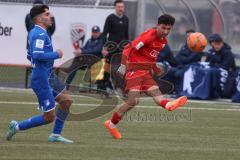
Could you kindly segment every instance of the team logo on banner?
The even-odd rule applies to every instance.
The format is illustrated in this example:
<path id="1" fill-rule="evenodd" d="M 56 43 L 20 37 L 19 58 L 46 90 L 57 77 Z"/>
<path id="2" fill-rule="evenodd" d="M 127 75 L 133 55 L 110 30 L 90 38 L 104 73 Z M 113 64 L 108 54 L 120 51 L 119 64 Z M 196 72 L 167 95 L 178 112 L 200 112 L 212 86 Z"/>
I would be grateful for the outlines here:
<path id="1" fill-rule="evenodd" d="M 82 47 L 85 37 L 86 33 L 86 25 L 82 23 L 74 23 L 72 24 L 71 25 L 70 31 L 71 33 L 71 38 L 74 46 L 75 45 L 77 44 L 80 47 Z"/>

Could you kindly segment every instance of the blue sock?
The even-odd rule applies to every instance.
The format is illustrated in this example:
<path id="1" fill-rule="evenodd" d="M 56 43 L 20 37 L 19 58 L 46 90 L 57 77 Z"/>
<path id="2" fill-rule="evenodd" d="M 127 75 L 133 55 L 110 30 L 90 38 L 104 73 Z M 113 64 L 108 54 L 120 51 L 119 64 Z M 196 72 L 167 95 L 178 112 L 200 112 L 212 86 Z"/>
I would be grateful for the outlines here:
<path id="1" fill-rule="evenodd" d="M 42 115 L 38 115 L 34 116 L 28 119 L 24 120 L 20 122 L 18 122 L 18 126 L 19 130 L 25 130 L 35 127 L 43 125 L 47 124 L 46 123 L 44 119 L 44 116 Z"/>
<path id="2" fill-rule="evenodd" d="M 60 135 L 62 131 L 64 124 L 65 121 L 68 115 L 68 112 L 63 111 L 61 108 L 58 108 L 56 115 L 56 119 L 54 123 L 53 132 L 53 134 Z"/>

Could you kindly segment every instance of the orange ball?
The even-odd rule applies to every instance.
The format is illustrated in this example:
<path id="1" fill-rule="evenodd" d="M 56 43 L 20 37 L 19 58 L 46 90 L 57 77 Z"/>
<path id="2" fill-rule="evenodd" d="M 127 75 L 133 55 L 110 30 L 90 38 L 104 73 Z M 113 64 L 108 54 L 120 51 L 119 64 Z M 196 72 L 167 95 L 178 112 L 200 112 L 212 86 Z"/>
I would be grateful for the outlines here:
<path id="1" fill-rule="evenodd" d="M 206 47 L 208 42 L 206 37 L 204 36 L 205 35 L 199 32 L 194 32 L 196 33 L 192 33 L 188 36 L 187 41 L 187 45 L 190 50 L 194 52 L 202 52 L 205 48 Z"/>

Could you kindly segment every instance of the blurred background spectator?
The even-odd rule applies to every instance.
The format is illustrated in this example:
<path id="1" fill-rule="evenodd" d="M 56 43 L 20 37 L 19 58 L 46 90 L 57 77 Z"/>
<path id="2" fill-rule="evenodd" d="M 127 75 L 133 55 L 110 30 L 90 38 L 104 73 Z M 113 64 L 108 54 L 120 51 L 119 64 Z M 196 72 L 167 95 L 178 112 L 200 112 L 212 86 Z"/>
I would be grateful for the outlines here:
<path id="1" fill-rule="evenodd" d="M 87 40 L 86 44 L 81 48 L 76 49 L 75 54 L 76 57 L 82 55 L 93 55 L 99 58 L 99 60 L 101 60 L 103 56 L 102 53 L 102 49 L 104 44 L 104 40 L 102 36 L 101 35 L 101 31 L 99 26 L 95 25 L 94 25 L 91 30 L 91 38 Z M 94 78 L 95 77 L 91 77 L 91 81 L 95 80 L 93 81 L 97 81 L 97 86 L 99 90 L 106 90 L 104 85 L 103 84 L 103 74 L 100 79 L 96 80 Z M 77 70 L 73 72 L 69 75 L 69 76 L 66 82 L 69 86 L 71 84 L 77 72 Z M 80 67 L 80 69 L 85 70 L 86 68 L 86 66 L 82 66 L 84 67 Z M 78 58 L 76 58 L 76 61 L 78 61 Z M 74 65 L 74 60 L 73 63 Z M 101 64 L 100 66 L 102 66 Z"/>
<path id="2" fill-rule="evenodd" d="M 206 61 L 210 63 L 211 66 L 215 67 L 219 67 L 224 69 L 228 71 L 234 71 L 236 67 L 234 57 L 232 52 L 231 49 L 230 45 L 229 45 L 223 41 L 222 37 L 218 34 L 213 34 L 209 36 L 209 42 L 212 48 L 208 52 Z"/>

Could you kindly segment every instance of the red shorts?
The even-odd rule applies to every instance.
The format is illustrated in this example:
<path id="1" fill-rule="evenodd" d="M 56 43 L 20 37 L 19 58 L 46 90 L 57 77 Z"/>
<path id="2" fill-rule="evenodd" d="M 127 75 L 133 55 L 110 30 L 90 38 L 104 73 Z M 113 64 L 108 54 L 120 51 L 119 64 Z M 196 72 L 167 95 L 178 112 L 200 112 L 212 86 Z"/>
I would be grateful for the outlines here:
<path id="1" fill-rule="evenodd" d="M 153 78 L 151 73 L 149 71 L 143 70 L 139 70 L 137 71 L 130 71 L 126 73 L 125 80 L 125 91 L 127 92 L 132 89 L 138 90 L 141 91 L 146 91 L 153 86 L 157 86 L 157 84 Z"/>

